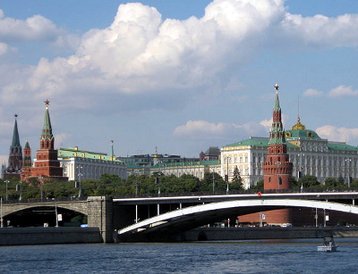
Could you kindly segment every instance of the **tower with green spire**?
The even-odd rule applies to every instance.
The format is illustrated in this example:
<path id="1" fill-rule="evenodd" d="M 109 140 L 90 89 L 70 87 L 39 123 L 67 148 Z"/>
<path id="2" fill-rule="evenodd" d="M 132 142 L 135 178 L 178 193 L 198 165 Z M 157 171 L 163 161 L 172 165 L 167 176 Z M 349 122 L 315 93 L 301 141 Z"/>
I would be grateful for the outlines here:
<path id="1" fill-rule="evenodd" d="M 55 139 L 53 134 L 49 111 L 49 100 L 45 100 L 45 110 L 44 121 L 42 131 L 40 138 L 40 149 L 36 153 L 36 160 L 34 161 L 34 165 L 31 169 L 31 177 L 35 177 L 42 178 L 42 180 L 54 179 L 59 180 L 66 180 L 67 178 L 63 177 L 63 169 L 60 165 L 60 161 L 58 159 L 58 151 L 54 149 L 54 143 Z"/>
<path id="2" fill-rule="evenodd" d="M 14 115 L 15 119 L 13 133 L 12 139 L 12 143 L 10 147 L 8 166 L 6 170 L 6 173 L 10 175 L 11 174 L 15 175 L 16 174 L 20 174 L 22 166 L 22 148 L 20 142 L 19 133 L 17 123 L 17 119 L 18 115 L 16 114 Z"/>
<path id="3" fill-rule="evenodd" d="M 279 88 L 278 84 L 275 84 L 275 98 L 273 112 L 273 118 L 267 152 L 263 166 L 264 184 L 264 192 L 283 192 L 290 189 L 290 180 L 292 173 L 293 165 L 289 160 L 289 156 L 287 152 L 287 146 L 285 136 L 285 132 L 283 128 L 279 98 Z M 282 210 L 275 210 L 267 212 L 266 217 L 267 223 L 274 224 L 290 223 L 290 212 L 287 208 Z"/>
<path id="4" fill-rule="evenodd" d="M 53 137 L 51 122 L 49 112 L 49 100 L 46 100 L 45 103 L 45 109 L 44 122 L 42 130 L 42 132 L 40 140 L 40 149 L 54 149 L 54 135 Z"/>

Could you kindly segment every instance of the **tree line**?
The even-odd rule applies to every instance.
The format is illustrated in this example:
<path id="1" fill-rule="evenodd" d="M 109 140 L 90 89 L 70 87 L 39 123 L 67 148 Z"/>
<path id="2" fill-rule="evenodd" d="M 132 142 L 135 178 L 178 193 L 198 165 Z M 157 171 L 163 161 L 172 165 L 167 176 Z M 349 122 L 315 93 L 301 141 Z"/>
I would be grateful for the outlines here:
<path id="1" fill-rule="evenodd" d="M 26 201 L 30 200 L 63 199 L 72 199 L 85 198 L 89 196 L 101 196 L 106 195 L 114 197 L 157 196 L 190 195 L 201 195 L 235 193 L 252 193 L 263 192 L 263 179 L 246 191 L 243 187 L 242 180 L 239 172 L 234 172 L 232 180 L 228 182 L 216 173 L 206 173 L 203 179 L 201 180 L 191 175 L 184 175 L 177 177 L 173 175 L 167 176 L 160 173 L 156 173 L 151 175 L 130 175 L 126 180 L 114 175 L 103 174 L 99 180 L 82 180 L 81 183 L 72 181 L 65 182 L 61 181 L 50 181 L 42 184 L 37 179 L 32 179 L 28 183 L 24 183 L 14 180 L 0 180 L 0 197 L 5 201 Z M 338 191 L 358 190 L 358 180 L 351 180 L 349 186 L 342 177 L 338 178 L 328 178 L 321 184 L 315 176 L 307 175 L 297 180 L 292 176 L 290 192 Z"/>

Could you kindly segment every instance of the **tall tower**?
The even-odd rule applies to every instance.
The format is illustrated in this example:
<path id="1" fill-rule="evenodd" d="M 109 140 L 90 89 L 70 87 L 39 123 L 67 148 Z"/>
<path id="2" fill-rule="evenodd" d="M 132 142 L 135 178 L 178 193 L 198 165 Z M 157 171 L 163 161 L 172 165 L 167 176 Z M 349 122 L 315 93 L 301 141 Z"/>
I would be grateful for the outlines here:
<path id="1" fill-rule="evenodd" d="M 290 178 L 292 174 L 293 166 L 289 159 L 285 137 L 285 132 L 283 128 L 279 98 L 279 88 L 278 84 L 275 84 L 275 99 L 273 111 L 273 120 L 270 135 L 269 145 L 263 166 L 264 182 L 264 192 L 281 192 L 290 189 Z M 276 210 L 268 212 L 266 217 L 267 223 L 290 223 L 290 212 L 287 208 L 283 210 Z"/>
<path id="2" fill-rule="evenodd" d="M 42 132 L 40 139 L 40 149 L 36 153 L 36 159 L 34 163 L 34 167 L 32 167 L 31 172 L 31 177 L 42 177 L 50 179 L 67 179 L 63 177 L 63 169 L 60 165 L 58 158 L 58 152 L 54 148 L 54 137 L 52 131 L 52 129 L 49 112 L 49 102 L 47 99 L 45 102 L 45 111 L 44 122 Z"/>
<path id="3" fill-rule="evenodd" d="M 29 144 L 28 141 L 27 141 L 23 150 L 23 165 L 21 173 L 21 181 L 23 181 L 27 178 L 31 176 L 31 170 L 32 164 L 31 153 L 31 149 Z"/>
<path id="4" fill-rule="evenodd" d="M 17 123 L 17 114 L 15 114 L 15 119 L 13 133 L 12 139 L 12 143 L 10 147 L 9 158 L 8 163 L 8 167 L 6 168 L 5 177 L 11 177 L 15 176 L 16 177 L 20 176 L 20 174 L 22 166 L 22 147 L 21 147 L 19 135 Z"/>

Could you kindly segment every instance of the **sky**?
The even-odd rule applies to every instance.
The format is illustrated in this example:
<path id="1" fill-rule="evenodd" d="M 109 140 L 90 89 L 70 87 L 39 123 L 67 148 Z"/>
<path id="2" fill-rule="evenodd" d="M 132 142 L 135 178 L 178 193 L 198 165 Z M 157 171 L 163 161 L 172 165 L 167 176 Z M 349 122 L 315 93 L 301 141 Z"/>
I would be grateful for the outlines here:
<path id="1" fill-rule="evenodd" d="M 105 0 L 52 1 L 34 0 L 0 0 L 0 160 L 7 161 L 14 123 L 14 114 L 18 114 L 18 125 L 22 147 L 28 140 L 34 157 L 39 145 L 46 99 L 50 100 L 50 112 L 56 148 L 77 146 L 85 150 L 110 153 L 113 139 L 115 155 L 121 156 L 152 153 L 177 154 L 186 157 L 196 157 L 210 146 L 220 147 L 254 136 L 267 136 L 271 123 L 275 82 L 280 85 L 280 100 L 285 128 L 289 129 L 296 123 L 298 114 L 306 128 L 315 130 L 321 138 L 358 145 L 358 125 L 356 108 L 358 96 L 358 0 L 214 0 L 155 0 L 137 1 Z"/>

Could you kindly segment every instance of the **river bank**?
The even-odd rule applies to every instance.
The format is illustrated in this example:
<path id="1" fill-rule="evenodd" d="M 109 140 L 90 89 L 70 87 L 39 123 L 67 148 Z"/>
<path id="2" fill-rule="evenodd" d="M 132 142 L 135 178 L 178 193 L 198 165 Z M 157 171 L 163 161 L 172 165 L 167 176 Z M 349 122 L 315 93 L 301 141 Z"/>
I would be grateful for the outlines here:
<path id="1" fill-rule="evenodd" d="M 209 241 L 232 240 L 249 240 L 272 239 L 293 239 L 316 238 L 321 238 L 325 236 L 330 236 L 346 238 L 347 237 L 358 237 L 358 227 L 284 227 L 252 227 L 230 228 L 208 228 L 198 228 L 185 232 L 180 235 L 182 241 Z"/>
<path id="2" fill-rule="evenodd" d="M 0 246 L 21 245 L 30 245 L 53 244 L 67 244 L 90 243 L 101 243 L 102 239 L 98 228 L 65 227 L 33 227 L 15 228 L 9 227 L 11 228 L 0 228 Z"/>
<path id="3" fill-rule="evenodd" d="M 243 228 L 198 228 L 188 231 L 182 233 L 177 236 L 174 241 L 180 242 L 199 241 L 215 241 L 238 240 L 282 239 L 288 239 L 321 238 L 325 236 L 332 236 L 341 238 L 358 237 L 358 227 L 321 227 L 317 228 L 313 227 L 290 227 L 286 228 L 276 227 L 245 227 Z M 0 246 L 23 245 L 62 244 L 100 243 L 102 243 L 102 239 L 98 228 L 62 227 L 29 227 L 25 228 L 0 228 Z"/>

